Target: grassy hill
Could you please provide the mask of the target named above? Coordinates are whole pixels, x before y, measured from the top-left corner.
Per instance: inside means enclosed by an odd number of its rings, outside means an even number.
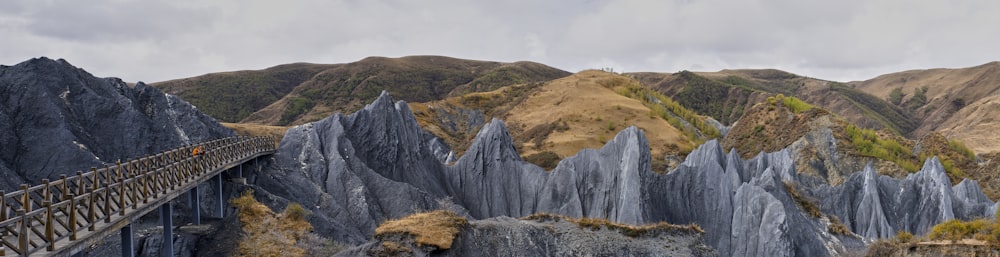
[[[198,107],[203,112],[223,122],[238,122],[244,119],[254,112],[271,104],[291,92],[293,89],[322,71],[340,65],[328,65],[301,63],[296,63],[277,66],[258,71],[242,71],[215,73],[189,78],[166,81],[150,84],[169,94],[176,95]]]
[[[842,116],[849,121],[865,128],[881,129],[886,128],[903,135],[907,135],[917,127],[908,113],[880,98],[869,95],[850,86],[839,83],[805,77],[778,70],[765,69],[763,70],[725,70],[717,72],[694,72],[684,71],[674,74],[652,73],[638,73],[630,74],[664,94],[676,98],[683,104],[696,111],[713,117],[726,124],[730,124],[741,117],[746,109],[770,96],[780,94],[796,97]]]
[[[821,149],[805,147],[792,147],[800,174],[822,165],[814,160],[837,159],[860,165],[842,165],[836,170],[826,169],[827,173],[841,173],[845,176],[858,170],[869,162],[874,163],[879,173],[896,177],[903,177],[920,169],[925,159],[934,156],[939,158],[953,183],[958,183],[962,178],[982,179],[986,177],[976,163],[976,155],[960,141],[948,139],[938,133],[931,133],[917,140],[912,140],[901,136],[887,129],[877,130],[862,128],[828,111],[805,102],[797,98],[777,95],[751,107],[732,128],[722,142],[725,149],[734,148],[747,159],[760,152],[774,152],[796,144],[827,147],[820,131],[828,130],[835,143],[838,158],[831,158],[828,153],[818,153]],[[992,195],[1000,185],[982,184]]]
[[[558,160],[575,154],[584,148],[598,148],[611,139],[621,130],[629,126],[636,126],[644,130],[649,140],[656,170],[663,171],[667,164],[664,155],[683,156],[706,139],[720,137],[719,132],[705,121],[706,117],[700,116],[658,93],[644,88],[635,80],[608,72],[589,70],[548,82],[515,85],[488,92],[474,93],[426,103],[409,103],[421,125],[447,142],[459,153],[463,152],[487,117],[495,117],[505,120],[524,158],[547,168],[553,168]]]
[[[992,62],[975,67],[956,69],[944,69],[914,70],[888,74],[864,81],[847,83],[851,86],[889,102],[912,113],[913,119],[918,123],[913,135],[918,137],[935,132],[966,142],[976,152],[983,153],[1000,151],[1000,133],[994,133],[1000,125],[1000,98],[1000,62]]]
[[[169,93],[177,95],[199,107],[204,112],[223,121],[272,125],[295,125],[317,120],[338,112],[348,113],[355,111],[376,98],[383,89],[391,92],[397,99],[415,102],[421,102],[442,99],[450,95],[458,95],[470,92],[489,91],[503,86],[536,81],[546,81],[569,75],[567,72],[537,63],[527,62],[506,63],[468,60],[437,56],[410,56],[399,58],[369,57],[353,63],[328,65],[306,64],[292,64],[278,66],[258,71],[245,71],[209,74],[198,77],[161,82],[152,85]]]

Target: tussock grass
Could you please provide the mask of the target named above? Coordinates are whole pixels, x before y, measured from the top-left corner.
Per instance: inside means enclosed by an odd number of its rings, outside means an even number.
[[[804,210],[814,218],[819,218],[822,214],[821,212],[814,202],[814,201],[800,194],[793,184],[788,182],[784,182],[784,186],[790,195],[800,208]]]
[[[239,243],[235,256],[313,256],[312,248],[327,250],[336,246],[334,242],[320,238],[311,233],[314,227],[305,219],[310,213],[297,203],[289,204],[283,213],[278,214],[254,199],[252,190],[248,190],[239,197],[230,200],[230,204],[238,209],[238,214],[245,236]],[[319,244],[324,247],[315,248],[312,244]]]
[[[467,225],[467,220],[450,211],[442,210],[438,210],[429,212],[418,213],[396,220],[390,220],[383,223],[375,230],[375,237],[380,239],[390,235],[396,235],[400,234],[414,236],[416,244],[424,246],[433,246],[439,249],[449,249],[455,237],[460,231],[461,227]]]

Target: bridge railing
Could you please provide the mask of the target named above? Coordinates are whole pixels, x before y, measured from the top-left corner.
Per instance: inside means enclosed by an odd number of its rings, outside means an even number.
[[[129,209],[134,210],[154,199],[161,197],[187,183],[196,181],[207,173],[260,153],[275,151],[273,137],[245,137],[241,136],[212,140],[195,145],[182,147],[101,168],[93,168],[88,172],[77,172],[75,176],[68,177],[64,175],[54,182],[44,178],[39,185],[31,186],[24,184],[19,190],[7,193],[0,190],[0,256],[6,255],[10,249],[14,254],[25,256],[42,250],[53,251],[57,242],[64,239],[77,240],[80,231],[93,231],[100,222],[111,223],[113,218],[125,217]],[[201,150],[196,156],[193,152],[196,147]]]

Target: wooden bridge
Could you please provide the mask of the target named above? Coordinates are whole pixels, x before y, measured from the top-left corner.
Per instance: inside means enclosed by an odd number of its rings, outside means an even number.
[[[93,167],[89,172],[77,172],[75,176],[64,176],[54,181],[43,179],[38,186],[22,185],[19,191],[0,193],[0,256],[67,256],[75,254],[113,234],[120,232],[122,240],[122,256],[134,256],[132,222],[159,207],[164,230],[164,245],[162,249],[164,256],[173,256],[172,239],[173,235],[172,212],[169,202],[185,193],[189,193],[189,199],[192,206],[192,221],[200,224],[198,185],[211,179],[216,203],[214,214],[219,217],[223,216],[222,182],[221,173],[263,156],[272,154],[276,149],[272,137],[230,137],[184,147],[98,169]]]

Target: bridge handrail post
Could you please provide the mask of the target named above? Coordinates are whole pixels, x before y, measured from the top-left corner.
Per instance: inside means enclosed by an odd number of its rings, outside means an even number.
[[[103,214],[105,217],[105,223],[111,223],[111,186],[113,185],[113,181],[110,175],[110,168],[106,166],[104,170],[105,177],[107,180],[105,184],[104,197]]]
[[[22,184],[21,183],[20,188],[23,193],[21,197],[22,199],[21,198],[22,209],[25,209],[25,212],[30,212],[31,210],[31,204],[29,192],[28,190],[29,186],[26,184]]]
[[[69,190],[67,175],[63,174],[62,174],[59,181],[61,182],[59,186],[60,190],[62,194],[59,199],[56,199],[55,202],[59,202],[63,200],[64,199],[66,199],[69,194],[68,188]]]
[[[88,231],[94,231],[96,222],[96,209],[97,193],[98,184],[97,173],[93,171],[94,179],[94,183],[91,184],[90,190],[88,198],[89,199],[88,216],[88,223],[89,221]],[[92,169],[96,171],[96,169]]]
[[[77,210],[76,203],[77,205],[76,196],[71,195],[69,199],[70,199],[69,207],[70,211],[68,219],[69,219],[69,224],[70,240],[73,241],[77,240]]]
[[[7,220],[8,216],[8,211],[6,203],[6,197],[5,190],[0,190],[0,220]],[[0,237],[5,236],[6,234],[6,230],[2,230],[2,232],[0,232]]]
[[[28,212],[23,208],[17,210],[15,214],[21,218],[18,236],[18,247],[19,249],[15,252],[19,252],[27,256],[28,250],[27,252],[28,244],[28,226],[29,218],[25,214]]]
[[[78,182],[77,185],[77,191],[78,191],[77,195],[81,195],[85,193],[86,187],[84,183],[84,179],[83,174],[81,171],[77,171],[76,176]]]
[[[51,190],[50,185],[50,181],[46,178],[42,179],[41,180],[41,181],[43,185],[42,202],[48,201],[51,202],[52,198]]]
[[[119,180],[120,180],[119,185],[119,215],[124,217],[127,209],[126,207],[125,196],[126,192],[125,187],[126,185],[124,179],[120,177]],[[108,218],[110,221],[110,213]]]
[[[54,233],[53,210],[51,201],[45,200],[47,201],[43,201],[43,205],[46,209],[45,226],[45,239],[47,246],[47,251],[55,251]]]

